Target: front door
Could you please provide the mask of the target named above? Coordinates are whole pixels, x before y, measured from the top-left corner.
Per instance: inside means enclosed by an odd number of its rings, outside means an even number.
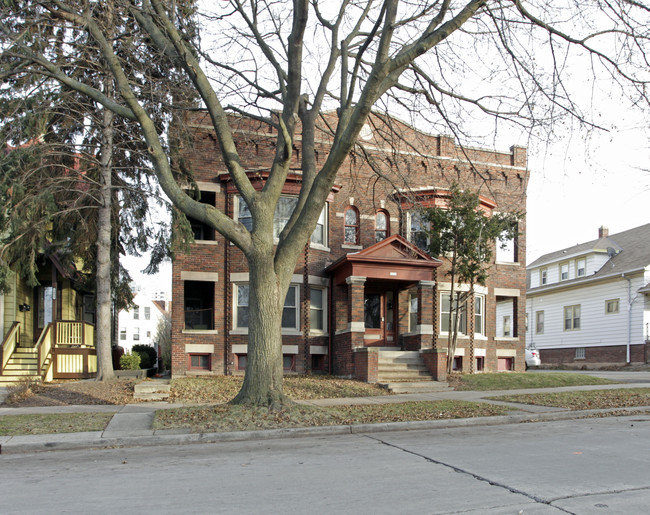
[[[34,315],[34,343],[36,343],[42,332],[54,319],[56,295],[56,289],[44,282],[42,285],[35,288],[34,293],[35,298],[34,301],[35,310]]]
[[[372,292],[365,293],[364,306],[365,336],[364,341],[366,346],[396,346],[397,342],[395,336],[395,303],[396,295],[394,291]]]

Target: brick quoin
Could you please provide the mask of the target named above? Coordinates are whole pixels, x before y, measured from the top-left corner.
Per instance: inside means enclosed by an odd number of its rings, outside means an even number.
[[[400,121],[372,114],[367,139],[360,141],[364,148],[355,148],[342,165],[327,203],[326,246],[310,245],[298,260],[294,273],[300,288],[299,333],[282,336],[288,374],[324,372],[376,382],[376,351],[367,350],[373,345],[358,328],[365,319],[364,292],[379,288],[394,289],[395,341],[385,343],[398,350],[418,350],[434,375],[444,379],[447,339],[440,331],[440,284],[447,282],[448,261],[444,258],[432,275],[433,287],[418,291],[418,283],[369,280],[360,285],[335,284],[326,269],[339,260],[376,244],[375,218],[379,209],[389,215],[388,234],[408,238],[409,210],[417,202],[433,206],[453,184],[478,192],[501,212],[525,210],[528,177],[526,148],[514,146],[505,152],[459,146],[451,136],[426,134]],[[177,253],[172,273],[172,376],[239,374],[247,350],[247,335],[233,326],[236,315],[235,281],[244,284],[248,266],[241,251],[217,233],[211,240],[192,243],[186,253]],[[458,347],[464,352],[463,371],[469,371],[470,343],[477,349],[485,349],[485,371],[497,371],[499,353],[514,353],[514,370],[524,371],[524,349],[526,222],[520,221],[516,262],[490,264],[485,303],[485,335],[479,340],[472,334],[459,338]],[[186,149],[186,157],[199,189],[224,213],[236,217],[237,195],[223,162],[221,152],[206,112],[189,114],[186,123],[193,136],[193,147]],[[255,187],[260,190],[275,153],[275,129],[245,117],[232,116],[231,124],[240,158]],[[518,291],[513,323],[518,330],[517,337],[505,340],[496,337],[496,288]],[[310,330],[309,286],[327,289],[327,298],[323,298],[327,327],[321,332]],[[283,194],[296,195],[300,185],[300,130],[298,126],[289,176]],[[358,246],[344,243],[344,212],[351,205],[360,213]],[[211,329],[186,327],[187,312],[191,302],[209,311]],[[434,329],[409,334],[408,298],[411,293],[418,296],[421,308],[417,325]],[[316,137],[317,167],[326,161],[332,136],[324,128]],[[213,283],[214,297],[196,300],[197,292],[187,290],[194,281]],[[191,356],[209,354],[208,369],[191,367]],[[331,126],[337,124],[333,114],[324,114]],[[474,317],[473,302],[469,302],[468,318]]]

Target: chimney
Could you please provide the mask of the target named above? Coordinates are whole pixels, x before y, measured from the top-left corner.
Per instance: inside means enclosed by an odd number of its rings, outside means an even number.
[[[609,229],[607,228],[608,227],[602,226],[598,229],[598,235],[599,239],[606,238],[609,236]]]

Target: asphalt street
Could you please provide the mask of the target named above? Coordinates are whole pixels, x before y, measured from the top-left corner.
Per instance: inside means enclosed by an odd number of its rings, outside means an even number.
[[[629,416],[548,422],[439,429],[223,443],[0,455],[1,512],[5,514],[93,513],[364,513],[501,514],[609,513],[646,514],[650,505],[650,415]]]

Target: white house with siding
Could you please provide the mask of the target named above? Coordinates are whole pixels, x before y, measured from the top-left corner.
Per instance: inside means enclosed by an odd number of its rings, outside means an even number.
[[[604,226],[599,229],[598,239],[544,255],[530,264],[527,271],[528,279],[526,302],[526,346],[538,349],[543,364],[563,364],[596,366],[605,364],[644,363],[649,360],[648,349],[650,326],[650,223],[637,228],[611,235]]]
[[[125,352],[130,352],[133,346],[137,344],[142,344],[156,347],[157,342],[155,341],[159,321],[164,317],[163,312],[170,310],[164,294],[157,292],[142,291],[137,287],[132,287],[135,294],[133,301],[134,305],[131,309],[120,311],[118,324],[119,328],[118,345],[123,348]]]

